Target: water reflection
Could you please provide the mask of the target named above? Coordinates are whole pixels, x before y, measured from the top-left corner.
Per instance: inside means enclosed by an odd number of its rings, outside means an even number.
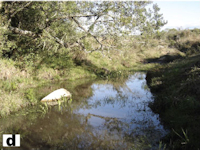
[[[88,123],[102,131],[107,130],[110,134],[117,135],[128,138],[134,140],[139,137],[148,141],[144,141],[153,145],[165,134],[163,127],[160,123],[157,115],[152,112],[148,106],[148,102],[152,101],[152,96],[146,85],[145,74],[137,73],[134,75],[130,76],[128,80],[122,84],[119,85],[107,83],[108,84],[96,84],[96,83],[92,85],[93,92],[93,96],[88,99],[88,104],[89,108],[83,107],[85,108],[80,109],[75,113],[79,114],[83,114],[86,116],[93,116],[88,119]]]
[[[66,86],[63,82],[56,86],[68,87],[73,96],[73,102],[70,104],[59,106],[50,107],[45,115],[41,117],[41,113],[38,113],[37,108],[31,108],[29,111],[25,110],[21,111],[18,115],[14,115],[0,120],[0,128],[2,133],[17,133],[21,134],[21,149],[28,149],[34,148],[43,149],[103,149],[156,149],[160,138],[165,135],[166,132],[160,123],[157,115],[152,112],[148,106],[148,103],[152,100],[152,96],[146,85],[145,74],[141,73],[132,74],[128,79],[119,80],[114,82],[108,81],[89,81],[86,83],[72,87],[68,82]]]

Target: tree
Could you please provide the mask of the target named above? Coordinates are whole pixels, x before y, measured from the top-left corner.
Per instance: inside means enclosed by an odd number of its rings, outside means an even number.
[[[167,21],[163,20],[163,15],[159,13],[160,9],[157,4],[153,4],[153,10],[149,9],[148,11],[145,11],[146,17],[144,22],[140,30],[145,38],[148,40],[148,38],[151,38],[158,35],[160,32],[159,33],[160,28],[164,26],[166,23],[167,25]]]
[[[159,13],[159,9],[157,5],[153,5],[154,12],[152,17],[152,11],[147,11],[146,6],[152,3],[151,2],[145,1],[136,1],[118,2],[114,1],[92,2],[64,2],[60,1],[56,2],[3,2],[2,4],[0,13],[1,17],[1,30],[5,30],[1,34],[8,37],[3,41],[8,42],[14,42],[10,48],[11,55],[17,46],[17,53],[24,54],[33,52],[34,53],[42,50],[50,51],[48,50],[58,51],[61,49],[68,53],[72,51],[78,51],[78,50],[87,52],[100,51],[104,50],[105,47],[111,47],[113,46],[108,44],[106,38],[110,38],[114,40],[117,40],[124,35],[134,34],[132,33],[137,30],[144,33],[152,33],[156,31],[165,24],[162,17]],[[99,46],[91,47],[88,39],[91,39]]]

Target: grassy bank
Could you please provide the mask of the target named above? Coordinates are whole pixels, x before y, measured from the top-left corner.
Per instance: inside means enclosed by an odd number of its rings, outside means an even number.
[[[172,150],[173,149],[200,149],[200,142],[199,144],[200,137],[200,128],[199,130],[200,122],[200,62],[200,55],[196,54],[180,60],[155,68],[148,72],[147,76],[147,80],[151,90],[155,96],[155,100],[150,106],[153,111],[160,114],[161,119],[171,132],[163,139],[167,145],[168,149]]]
[[[52,53],[48,52],[42,52],[39,54],[34,54],[30,53],[22,55],[23,56],[14,55],[10,58],[2,55],[0,59],[0,91],[1,95],[0,102],[0,117],[5,116],[24,107],[28,105],[33,105],[39,102],[40,100],[35,98],[33,92],[29,89],[51,82],[56,82],[62,80],[68,80],[72,81],[77,79],[92,78],[116,78],[122,76],[127,76],[130,72],[135,71],[144,71],[148,70],[157,64],[144,64],[145,60],[152,57],[160,58],[159,57],[170,52],[178,52],[172,48],[168,48],[166,44],[161,40],[153,39],[147,43],[143,43],[139,37],[131,37],[123,38],[120,43],[116,43],[116,48],[106,49],[102,52],[98,51],[91,53],[86,53],[82,51],[67,53],[67,55],[65,51],[56,52]],[[113,40],[109,39],[111,42]]]
[[[152,104],[152,109],[156,112],[161,114],[161,118],[172,128],[172,126],[175,132],[172,132],[173,141],[174,141],[172,145],[180,145],[181,138],[175,133],[182,134],[186,132],[192,134],[194,133],[187,128],[186,125],[183,126],[181,120],[186,120],[185,124],[192,120],[197,118],[186,118],[180,113],[177,110],[183,111],[188,104],[189,106],[191,98],[192,103],[190,108],[187,108],[188,112],[191,108],[194,112],[190,112],[192,117],[196,112],[198,110],[192,106],[198,107],[198,102],[196,99],[195,94],[191,92],[189,96],[183,94],[187,93],[187,87],[190,86],[194,88],[199,87],[196,81],[198,69],[198,66],[194,67],[199,58],[198,56],[188,57],[192,54],[198,53],[198,49],[189,53],[188,51],[198,46],[198,38],[194,38],[196,33],[191,32],[183,36],[178,40],[171,38],[182,33],[178,31],[172,33],[168,32],[162,34],[162,37],[158,38],[144,39],[140,36],[133,36],[125,38],[122,38],[121,43],[116,43],[116,48],[106,49],[102,52],[85,53],[81,51],[74,53],[64,54],[66,53],[61,51],[58,53],[41,53],[40,56],[36,55],[27,54],[22,57],[21,56],[5,57],[0,58],[0,94],[2,95],[0,98],[0,117],[3,117],[29,105],[34,105],[40,102],[33,89],[44,85],[53,82],[55,83],[62,80],[73,81],[80,79],[84,80],[87,78],[115,78],[125,76],[135,71],[147,71],[152,70],[149,82],[152,92],[156,91],[161,93],[156,94],[156,99],[154,104]],[[170,60],[164,60],[166,62],[170,62],[179,57],[180,55],[183,60],[174,62],[163,66],[155,62],[162,61],[165,57]],[[186,52],[182,51],[181,44],[187,39],[190,41]],[[195,145],[193,144],[188,144],[188,142],[182,146]],[[183,117],[181,118],[172,118],[175,116]],[[178,120],[178,123],[172,123],[177,120]],[[190,141],[197,141],[191,139],[190,135]],[[193,37],[192,43],[190,37]],[[154,63],[150,63],[153,59]],[[180,109],[176,109],[180,105]],[[179,115],[174,115],[175,112]],[[196,122],[192,125],[195,126]],[[171,118],[173,119],[171,124]]]
[[[23,68],[23,70],[18,66],[18,62],[14,61],[10,59],[0,59],[0,75],[1,73],[0,80],[0,91],[1,95],[0,100],[0,116],[5,116],[11,113],[12,112],[24,107],[28,105],[33,105],[39,102],[41,100],[36,99],[32,90],[31,89],[45,84],[51,82],[56,82],[62,80],[73,80],[81,78],[87,78],[85,77],[95,78],[96,76],[95,74],[83,69],[84,68],[78,67],[77,67],[71,70],[58,70],[50,68],[51,67],[48,68],[44,66],[37,70],[31,67],[27,67]]]
[[[159,113],[161,119],[170,131],[168,135],[163,139],[167,145],[168,149],[172,150],[179,149],[200,149],[200,142],[199,144],[200,137],[200,132],[199,128],[200,124],[200,95],[200,42],[199,30],[185,30],[181,31],[177,30],[172,30],[168,31],[165,37],[169,46],[174,48],[185,54],[185,56],[178,60],[175,60],[169,63],[166,63],[148,71],[147,76],[147,81],[149,86],[155,97],[155,101],[149,105],[155,113]]]

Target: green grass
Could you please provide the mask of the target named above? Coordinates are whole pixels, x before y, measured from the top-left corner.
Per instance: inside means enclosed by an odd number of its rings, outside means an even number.
[[[169,149],[196,149],[200,148],[199,139],[200,141],[200,129],[198,128],[200,125],[200,80],[200,54],[195,56],[191,56],[187,58],[162,66],[156,68],[149,72],[147,77],[148,83],[151,89],[155,96],[155,101],[150,105],[154,112],[159,113],[163,122],[168,126],[171,131],[169,135],[165,139],[168,145]]]
[[[23,69],[22,67],[19,63],[19,62],[11,60],[12,59],[0,59],[0,95],[1,93],[0,102],[0,118],[10,114],[11,113],[29,105],[34,105],[40,101],[36,95],[34,90],[33,89],[39,86],[52,82],[63,80],[76,80],[76,79],[89,77],[92,78],[96,78],[95,74],[86,70],[82,67],[78,66],[78,67],[73,66],[73,65],[69,68],[63,69],[57,68],[55,69],[48,65],[44,64],[40,64],[40,67],[35,68],[31,66],[23,66]],[[55,64],[55,66],[58,66],[58,64]]]
[[[124,47],[118,47],[118,49],[112,49],[103,52],[104,56],[99,52],[94,52],[89,54],[85,54],[82,52],[78,52],[71,54],[67,55],[63,54],[56,54],[50,56],[46,54],[41,54],[41,56],[36,59],[23,61],[1,58],[0,61],[0,88],[1,86],[0,92],[3,93],[3,97],[0,100],[0,106],[4,109],[0,109],[0,116],[4,116],[10,114],[10,113],[28,105],[34,105],[40,101],[36,98],[33,91],[30,89],[40,86],[49,82],[55,82],[63,80],[75,81],[76,79],[89,78],[116,78],[126,76],[133,71],[145,71],[153,68],[157,64],[144,64],[143,61],[146,58],[155,56],[158,57],[164,53],[169,50],[164,49],[160,51],[155,47],[150,46],[146,48],[141,44],[136,44],[138,43],[131,44],[131,42],[124,38]],[[155,45],[158,41],[154,40]],[[15,100],[14,96],[15,97],[19,100]],[[135,38],[130,40],[136,40]],[[9,99],[9,104],[7,100],[7,99]],[[148,50],[151,48],[151,51]]]
[[[148,43],[141,42],[146,40],[136,36],[123,37],[118,44],[112,39],[108,38],[108,43],[103,44],[114,43],[114,47],[104,49],[103,53],[97,51],[88,54],[78,50],[68,53],[64,51],[55,52],[51,51],[48,52],[44,51],[34,55],[33,53],[27,54],[14,60],[5,58],[0,58],[0,91],[3,95],[0,99],[0,108],[0,116],[4,116],[10,113],[28,105],[33,105],[40,100],[34,96],[34,92],[28,91],[31,89],[45,84],[51,82],[57,82],[63,80],[76,81],[76,79],[91,78],[117,78],[126,76],[132,72],[139,71],[146,71],[155,68],[159,69],[159,65],[155,63],[144,63],[147,59],[158,58],[163,55],[170,54],[177,54],[182,56],[186,54],[177,50],[176,46],[169,42],[174,42],[173,37],[173,33],[168,33],[165,38],[159,40],[154,38],[148,39]],[[168,66],[168,70],[172,70],[173,74],[166,73],[167,78],[163,81],[162,77],[154,78],[151,86],[158,90],[166,82],[170,83],[172,82],[167,80],[176,75],[178,79],[182,79],[178,75],[181,70],[184,75],[184,68],[189,64],[183,61],[182,63],[178,63],[174,67]],[[176,34],[183,34],[179,44],[183,43],[184,45],[191,36],[191,42],[189,42],[190,48],[198,47],[198,41],[199,39],[196,32],[191,34],[187,31],[182,32]],[[190,75],[191,77],[185,82],[180,82],[186,87],[192,84],[194,88],[198,87],[196,84],[196,73],[198,76],[198,67],[192,67]],[[181,86],[177,84],[172,86],[175,94],[176,90],[184,92],[188,88],[180,88]],[[95,42],[88,39],[92,44],[90,45],[94,48],[99,46]],[[168,48],[171,44],[175,48]],[[17,100],[13,99],[16,95]],[[193,98],[191,94],[191,99]]]
[[[172,150],[179,149],[185,150],[190,149],[200,149],[200,116],[200,55],[197,54],[200,52],[199,34],[199,30],[192,31],[186,30],[183,31],[171,30],[163,35],[159,40],[154,38],[146,40],[136,36],[124,38],[111,49],[105,48],[103,53],[97,51],[87,54],[82,51],[75,51],[71,53],[42,53],[33,59],[29,54],[22,59],[20,58],[15,60],[3,58],[0,58],[0,118],[5,116],[29,105],[36,105],[44,94],[49,93],[49,89],[43,89],[38,93],[38,88],[52,82],[56,83],[63,80],[71,81],[75,87],[77,79],[98,78],[114,79],[123,77],[128,75],[132,72],[139,71],[148,71],[147,80],[150,87],[155,97],[155,101],[149,105],[155,113],[159,113],[162,122],[169,128],[170,132],[167,136],[163,138],[163,142],[159,144],[159,149],[168,149]],[[181,59],[163,65],[156,63],[148,63],[148,60],[157,60],[162,56],[182,56]],[[40,105],[40,113],[47,113],[48,107],[44,105]],[[92,93],[91,88],[86,91],[83,87],[85,96]],[[92,41],[92,48],[99,46]],[[173,39],[179,35],[179,39]],[[78,80],[79,84],[84,80]],[[111,43],[115,41],[108,39]],[[59,88],[59,83],[55,88]]]

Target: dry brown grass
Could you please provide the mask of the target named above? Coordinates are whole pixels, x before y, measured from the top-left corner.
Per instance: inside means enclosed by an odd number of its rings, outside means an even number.
[[[161,56],[168,54],[176,54],[183,55],[181,52],[174,48],[169,48],[167,43],[163,40],[152,39],[148,40],[148,43],[139,39],[136,37],[128,37],[126,38],[122,38],[119,42],[114,44],[113,48],[107,49],[104,50],[103,55],[99,52],[94,52],[88,56],[87,60],[88,59],[94,64],[98,67],[105,67],[110,70],[124,70],[128,68],[134,68],[139,64],[143,63],[145,59],[150,58],[158,58]],[[106,39],[111,43],[114,42],[110,39]]]
[[[43,67],[41,68],[37,71],[36,76],[39,80],[50,80],[54,78],[54,77],[58,75],[58,71],[51,68]]]
[[[196,35],[198,34],[192,32],[189,30],[184,30],[186,31],[182,31],[180,34],[180,37],[178,41],[177,42],[181,44],[179,45],[186,43],[190,42],[188,43],[193,44],[197,42],[200,42],[200,35]]]
[[[170,47],[173,47],[177,49],[182,52],[183,52],[187,55],[196,54],[200,52],[200,30],[198,29],[195,30],[197,31],[191,30],[176,30],[174,29],[167,33],[166,34],[166,40],[169,44]]]
[[[18,68],[17,68],[13,65],[15,65],[15,62],[11,60],[8,60],[0,59],[0,80],[5,80],[20,78],[28,78],[30,77],[30,73],[28,73],[28,72],[24,70],[22,71]]]
[[[20,108],[26,105],[26,103],[25,103],[23,98],[21,94],[20,96],[20,93],[13,92],[5,93],[5,91],[1,90],[0,91],[0,96],[1,94],[0,101],[0,116],[4,116],[10,114],[11,111],[16,111]]]

